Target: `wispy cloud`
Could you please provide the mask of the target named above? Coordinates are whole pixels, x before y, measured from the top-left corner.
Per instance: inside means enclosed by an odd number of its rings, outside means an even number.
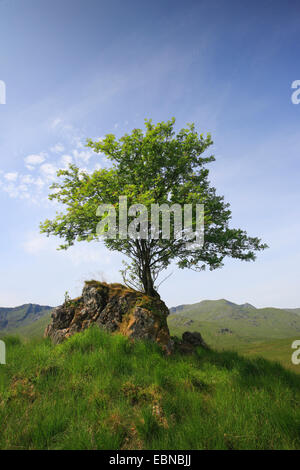
[[[16,172],[10,172],[12,173],[8,173],[4,174],[4,178],[8,181],[16,181],[18,177],[18,173]]]
[[[90,173],[96,169],[100,169],[107,164],[107,160],[101,155],[96,154],[85,146],[86,142],[85,137],[82,132],[60,118],[56,118],[51,125],[60,140],[46,151],[48,152],[43,151],[25,156],[23,159],[24,165],[24,171],[14,172],[4,172],[0,169],[0,190],[4,191],[12,198],[16,198],[40,205],[49,204],[48,199],[49,185],[56,180],[58,170],[67,168],[69,164],[74,163],[80,168],[82,172]]]
[[[41,154],[43,153],[39,154],[32,154],[27,156],[24,160],[27,167],[29,166],[31,169],[34,165],[38,165],[44,162],[45,160],[45,154]]]
[[[57,144],[50,148],[51,152],[56,153],[62,153],[65,149],[64,145],[60,143],[57,143]]]

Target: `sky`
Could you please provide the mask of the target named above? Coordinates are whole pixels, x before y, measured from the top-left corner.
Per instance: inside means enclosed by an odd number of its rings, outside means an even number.
[[[121,0],[0,0],[0,80],[6,87],[5,104],[0,104],[0,201],[1,221],[0,242],[0,306],[7,307],[31,302],[53,306],[62,304],[66,290],[72,297],[80,294],[84,280],[94,278],[111,282],[121,282],[120,268],[123,257],[106,249],[103,244],[82,242],[64,252],[56,250],[60,240],[39,233],[39,223],[55,214],[57,207],[47,199],[50,185],[56,177],[56,170],[73,162],[87,171],[107,166],[105,156],[96,154],[84,146],[87,138],[98,139],[111,132],[119,137],[137,127],[143,129],[145,118],[158,122],[176,117],[176,131],[193,121],[199,133],[211,133],[216,161],[210,164],[210,181],[231,206],[232,214],[231,227],[246,229],[250,236],[259,236],[270,248],[259,253],[254,264],[228,259],[222,269],[197,273],[172,266],[167,272],[170,276],[161,286],[159,292],[169,307],[203,300],[224,298],[240,304],[249,302],[257,307],[300,307],[300,260],[299,245],[300,223],[300,104],[292,103],[292,83],[300,78],[300,5],[298,1],[259,1],[245,2],[226,0],[195,1],[157,0],[149,1]]]

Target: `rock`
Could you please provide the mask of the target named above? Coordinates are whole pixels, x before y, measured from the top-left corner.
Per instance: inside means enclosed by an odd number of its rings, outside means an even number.
[[[231,330],[228,328],[221,328],[219,331],[219,333],[224,334],[229,333],[227,334],[231,334],[233,333],[232,330]]]
[[[148,296],[142,293],[126,287],[121,284],[109,284],[96,281],[87,281],[84,286],[81,297],[73,300],[68,300],[62,305],[54,309],[51,316],[52,320],[45,330],[44,336],[49,337],[57,344],[77,332],[83,331],[94,323],[112,333],[120,333],[134,339],[147,339],[158,343],[168,355],[173,351],[173,342],[170,337],[167,321],[169,310],[161,299]]]
[[[185,344],[190,345],[195,347],[200,346],[206,349],[208,349],[208,346],[203,339],[200,333],[198,332],[191,332],[187,331],[183,333],[182,338],[182,342]]]
[[[177,337],[172,337],[172,340],[174,345],[174,349],[180,353],[181,354],[192,354],[194,353],[196,348],[200,346],[201,347],[207,350],[211,348],[206,344],[201,335],[199,332],[193,332],[185,331],[182,336],[182,340]]]
[[[195,322],[193,320],[189,320],[183,323],[184,326],[189,326],[193,323]]]

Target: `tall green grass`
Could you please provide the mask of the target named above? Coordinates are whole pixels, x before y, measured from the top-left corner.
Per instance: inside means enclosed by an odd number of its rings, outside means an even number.
[[[286,370],[280,365],[261,358],[247,359],[233,352],[204,351],[200,347],[194,356],[182,356],[178,353],[166,358],[157,345],[149,342],[132,342],[127,338],[120,335],[111,335],[97,328],[90,328],[55,347],[47,340],[33,340],[24,344],[16,337],[5,337],[7,348],[7,365],[0,365],[0,420],[1,424],[0,449],[300,449],[300,376]]]

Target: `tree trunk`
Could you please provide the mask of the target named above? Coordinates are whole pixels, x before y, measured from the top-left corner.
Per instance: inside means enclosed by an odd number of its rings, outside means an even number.
[[[136,243],[137,250],[139,254],[139,277],[144,289],[145,293],[150,296],[160,298],[158,293],[154,287],[154,282],[150,266],[150,261],[151,259],[149,246],[145,240],[138,240]]]
[[[146,262],[143,267],[142,274],[142,278],[141,280],[146,294],[153,297],[160,297],[157,291],[155,290],[150,267]]]

